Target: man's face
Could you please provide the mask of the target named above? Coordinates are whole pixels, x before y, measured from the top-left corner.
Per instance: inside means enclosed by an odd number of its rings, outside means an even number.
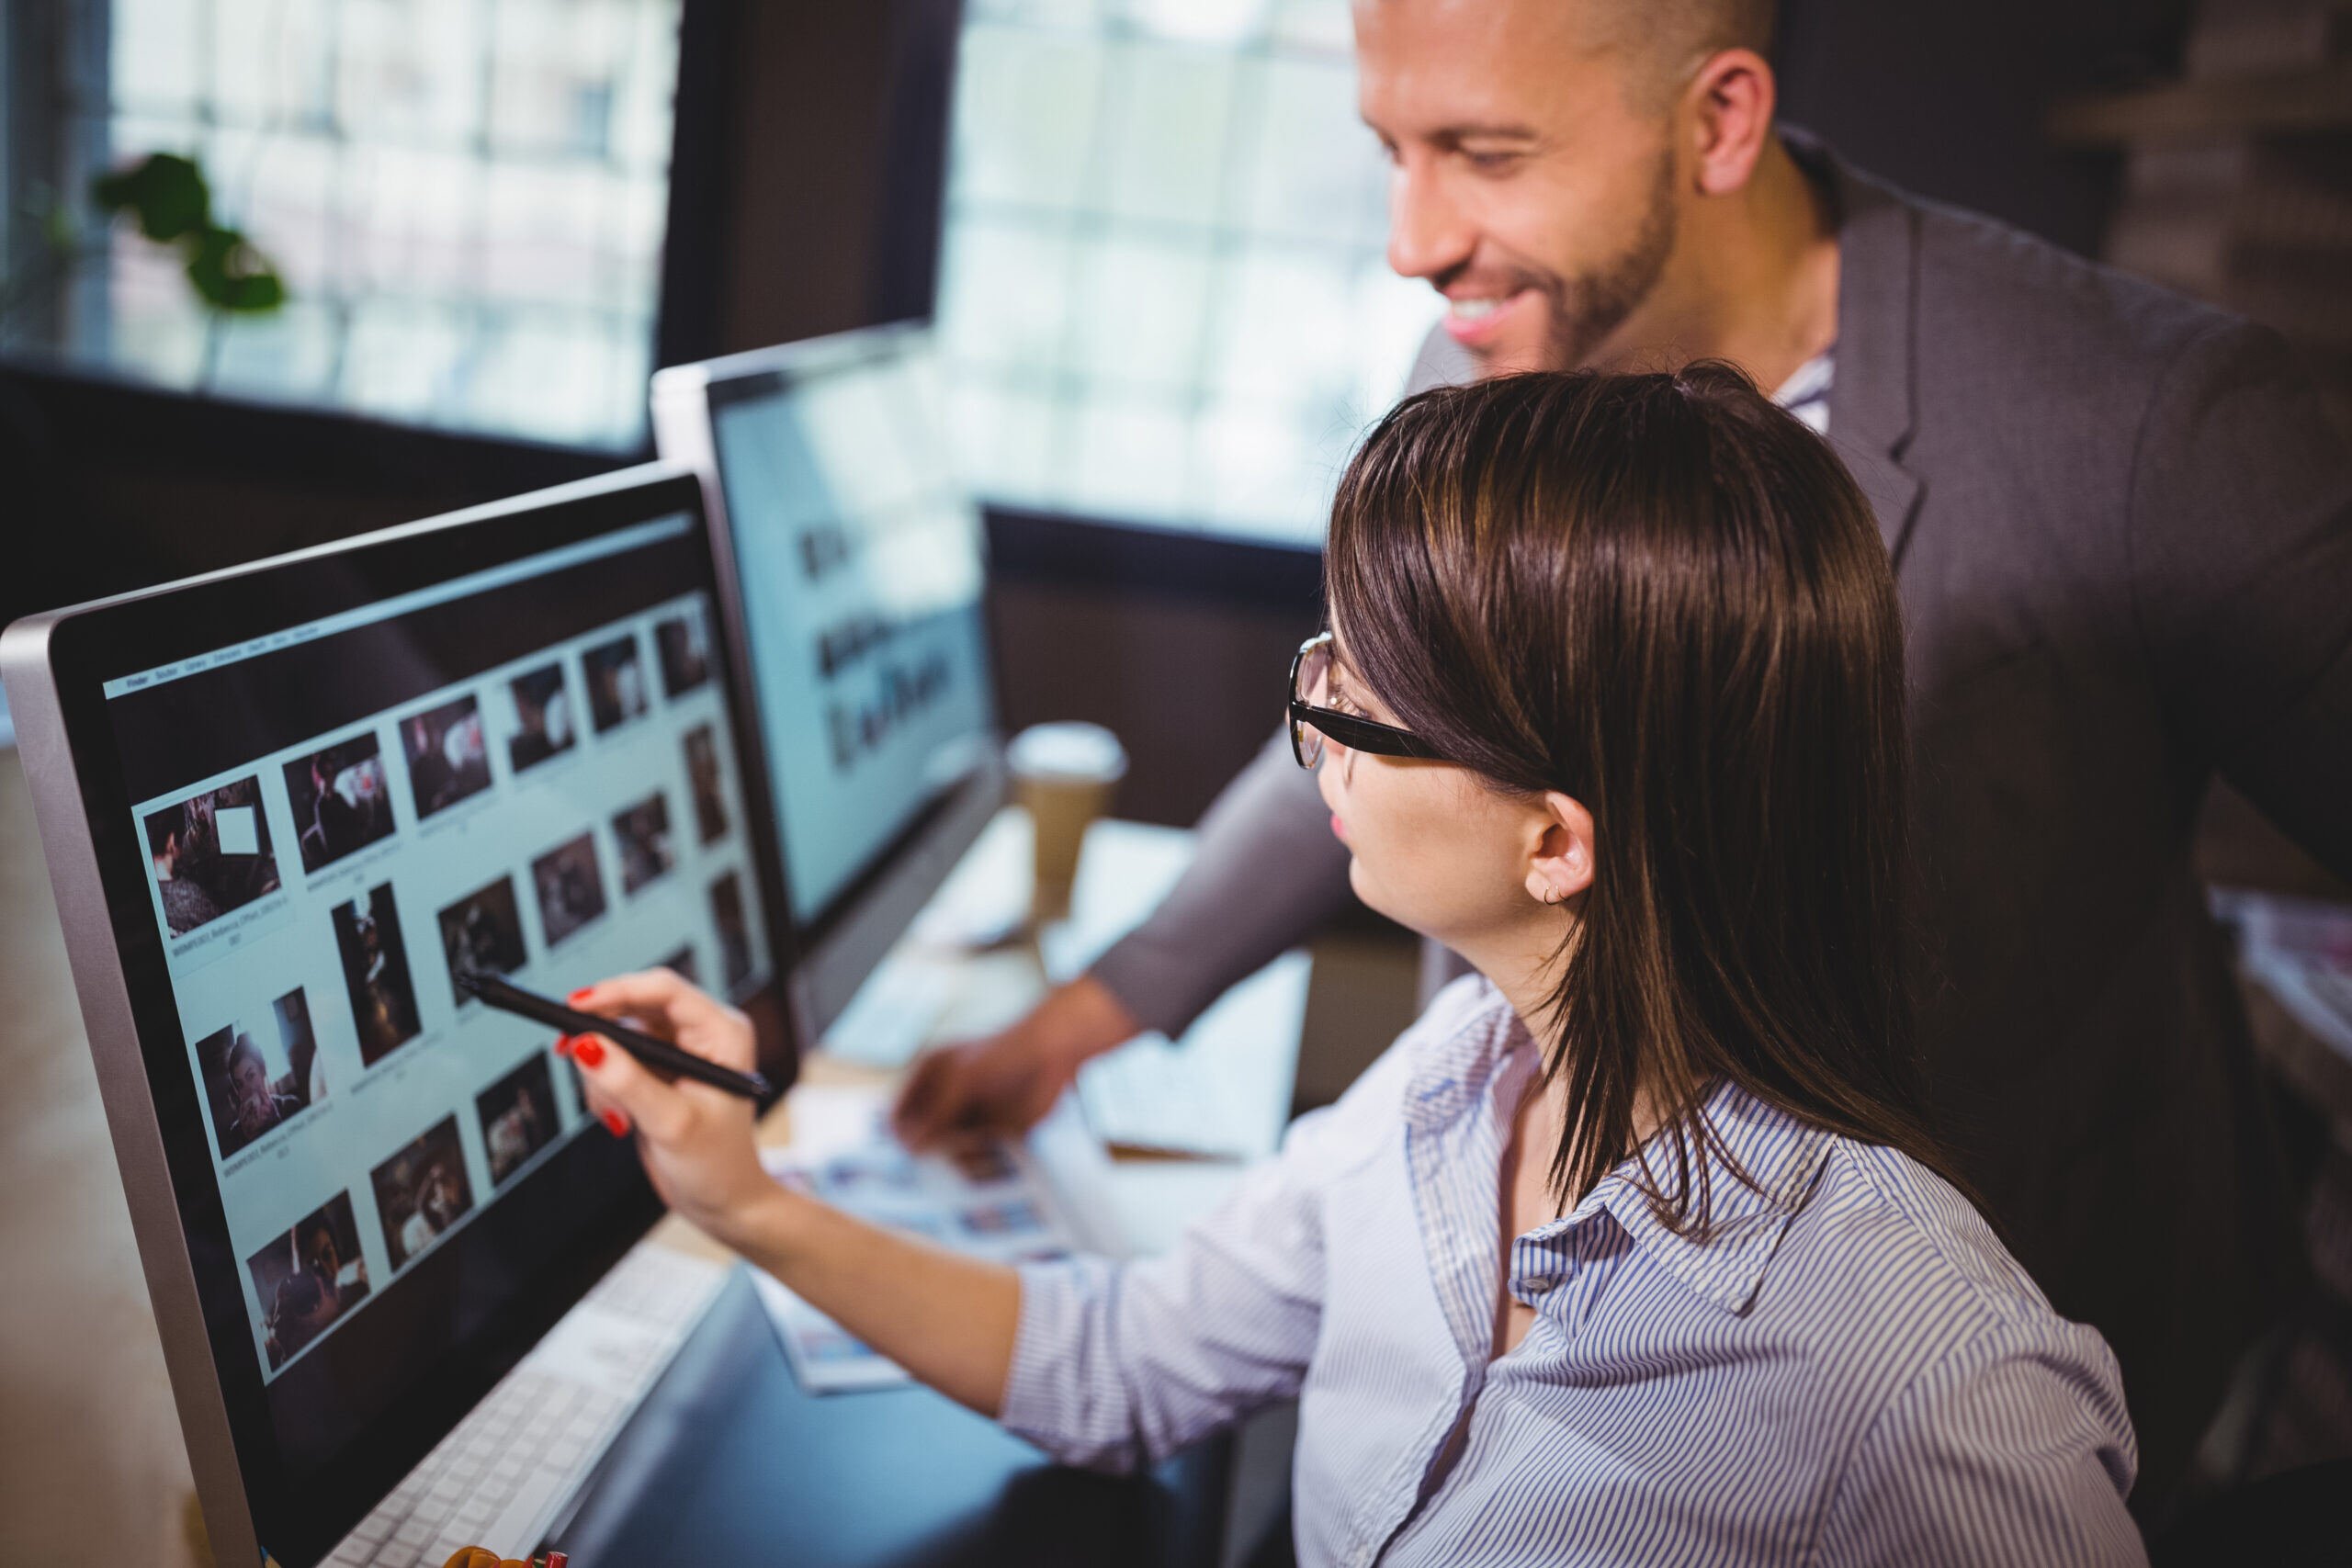
[[[1446,330],[1478,359],[1483,373],[1571,367],[1639,351],[1642,307],[1650,302],[1673,254],[1679,210],[1671,111],[1657,84],[1630,77],[1635,64],[1622,53],[1597,51],[1584,24],[1591,0],[1355,0],[1361,112],[1393,157],[1389,262],[1400,275],[1426,279],[1450,300]]]

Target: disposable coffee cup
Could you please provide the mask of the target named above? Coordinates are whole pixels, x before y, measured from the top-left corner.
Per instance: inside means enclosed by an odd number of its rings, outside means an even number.
[[[1112,731],[1090,723],[1067,722],[1035,725],[1016,735],[1007,752],[1014,800],[1028,813],[1033,825],[1034,874],[1030,918],[1034,927],[1067,918],[1084,840],[1089,826],[1107,810],[1115,786],[1127,770],[1127,756]]]

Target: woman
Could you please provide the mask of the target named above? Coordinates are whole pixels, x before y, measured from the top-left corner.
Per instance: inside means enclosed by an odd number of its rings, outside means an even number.
[[[2135,1460],[2114,1361],[2094,1331],[2058,1319],[1949,1175],[1919,1117],[1903,995],[1904,680],[1894,586],[1867,506],[1826,446],[1731,370],[1707,366],[1668,376],[1534,376],[1430,393],[1402,405],[1369,438],[1340,485],[1325,561],[1332,632],[1304,649],[1292,676],[1293,743],[1317,776],[1364,900],[1475,964],[1334,1108],[1300,1120],[1278,1157],[1171,1254],[1121,1269],[1096,1260],[1007,1271],[872,1230],[765,1178],[741,1101],[653,1077],[594,1039],[571,1043],[598,1106],[636,1125],[651,1177],[673,1204],[922,1379],[1069,1460],[1126,1466],[1287,1394],[1301,1398],[1293,1506],[1302,1562],[2102,1562],[2143,1560],[2123,1501]],[[742,1019],[659,973],[605,982],[577,998],[741,1066],[752,1050]]]
[[[222,1142],[232,1148],[241,1148],[304,1108],[301,1100],[279,1092],[270,1077],[267,1066],[249,1035],[236,1034],[227,1055],[226,1065],[232,1099],[232,1111],[227,1137]]]

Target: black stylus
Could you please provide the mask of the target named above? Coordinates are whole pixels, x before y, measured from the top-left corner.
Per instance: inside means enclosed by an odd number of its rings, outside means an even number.
[[[569,1034],[596,1034],[615,1042],[649,1067],[695,1080],[755,1101],[768,1099],[773,1091],[771,1082],[756,1072],[747,1074],[728,1068],[653,1036],[574,1009],[516,986],[498,975],[462,970],[452,976],[457,985],[490,1007],[559,1029]]]

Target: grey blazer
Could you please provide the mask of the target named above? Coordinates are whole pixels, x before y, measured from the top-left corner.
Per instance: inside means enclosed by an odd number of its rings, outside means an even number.
[[[1921,1033],[1943,1128],[2023,1260],[2064,1314],[2098,1325],[2120,1358],[2143,1450],[2140,1509],[2177,1480],[2237,1357],[2294,1279],[2295,1239],[2235,988],[2189,862],[2191,825],[2212,774],[2222,773],[2330,867],[2352,874],[2352,464],[2275,335],[1977,217],[1918,200],[1860,175],[1792,135],[1792,148],[1839,198],[1842,283],[1829,435],[1872,502],[1896,570],[1907,619],[1924,931]],[[1312,784],[1277,738],[1204,817],[1194,866],[1164,905],[1094,970],[1140,1019],[1174,1034],[1225,987],[1302,937],[1348,899],[1347,860]]]

